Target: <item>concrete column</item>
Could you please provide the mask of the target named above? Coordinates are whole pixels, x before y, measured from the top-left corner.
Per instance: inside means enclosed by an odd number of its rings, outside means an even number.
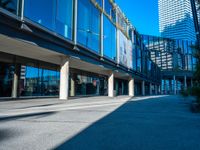
[[[116,95],[119,95],[119,84],[117,80],[115,81],[116,91]]]
[[[159,84],[158,89],[158,94],[161,94],[161,86]]]
[[[124,95],[124,82],[122,80],[122,95]]]
[[[149,94],[152,95],[152,83],[150,83],[149,88]]]
[[[162,94],[161,91],[161,85],[159,85],[158,88],[158,93],[159,95]]]
[[[158,85],[155,85],[155,95],[158,95],[158,91],[159,89]]]
[[[114,73],[111,73],[108,78],[108,96],[110,97],[114,97]]]
[[[164,94],[167,94],[167,87],[166,80],[164,80]]]
[[[187,90],[187,76],[184,76],[184,90]]]
[[[142,96],[145,96],[145,81],[142,81]]]
[[[134,79],[132,77],[129,81],[129,96],[133,97],[134,95]]]
[[[19,88],[18,90],[19,85],[18,87],[19,83],[20,75],[21,68],[21,65],[17,64],[16,63],[15,67],[13,80],[12,85],[12,98],[17,98],[19,96],[18,94]]]
[[[193,87],[193,80],[191,78],[191,87]]]
[[[71,77],[70,82],[71,80],[71,85],[70,90],[71,88],[70,92],[70,96],[73,96],[71,97],[75,96],[75,85],[74,74],[72,74]]]
[[[163,92],[163,88],[164,84],[165,83],[161,82],[160,91],[161,91],[161,95],[165,94]]]
[[[174,89],[174,95],[176,95],[177,91],[176,93],[177,88],[176,90],[177,87],[176,78],[175,74],[173,77]]]
[[[172,94],[172,80],[169,80],[169,86],[170,94]]]
[[[69,59],[63,59],[61,63],[60,76],[60,91],[59,98],[63,100],[67,100],[68,98],[69,82]]]

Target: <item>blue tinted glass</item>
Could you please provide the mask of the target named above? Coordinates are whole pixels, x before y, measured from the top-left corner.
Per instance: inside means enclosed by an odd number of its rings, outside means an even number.
[[[104,2],[105,4],[104,8],[105,6],[105,10],[108,15],[111,15],[112,10],[112,6],[109,0],[105,0]]]
[[[26,73],[24,78],[21,82],[20,87],[21,85],[20,91],[20,95],[23,96],[54,96],[58,95],[59,91],[59,72],[51,70],[41,69],[43,68],[37,68],[29,66],[26,66],[25,69],[25,73]]]
[[[9,11],[12,13],[17,14],[18,2],[18,0],[0,0],[0,7]]]
[[[133,68],[135,70],[137,70],[137,61],[136,63],[137,59],[137,51],[134,45],[133,47],[133,60],[132,58]]]
[[[36,78],[38,75],[38,68],[30,67],[26,67],[26,78]]]
[[[72,39],[72,0],[59,0],[57,1],[57,5],[56,22],[56,32],[60,34],[65,37],[67,37],[71,39]]]
[[[52,30],[56,29],[55,28],[55,23],[56,5],[56,0],[25,0],[25,8],[24,12],[25,16],[34,21]]]
[[[100,34],[100,13],[90,1],[91,0],[79,0],[78,3],[78,35],[77,39],[79,43],[96,52],[99,52]]]
[[[96,0],[96,1],[99,5],[100,6],[102,7],[102,0]]]
[[[114,25],[112,24],[108,18],[104,16],[104,43],[103,41],[104,45],[104,55],[108,57],[113,59],[114,61],[116,58],[116,29]]]
[[[25,17],[26,17],[33,21],[38,23],[51,30],[56,32],[64,37],[71,39],[72,39],[72,0],[25,0],[25,6],[24,11]]]

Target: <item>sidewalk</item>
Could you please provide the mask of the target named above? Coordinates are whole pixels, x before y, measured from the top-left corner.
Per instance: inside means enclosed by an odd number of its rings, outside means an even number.
[[[133,98],[127,97],[118,97],[114,99],[106,97],[98,97],[82,98],[74,100],[65,101],[61,101],[57,99],[41,99],[39,100],[0,102],[0,150],[19,150],[24,149],[28,150],[65,149],[75,150],[79,149],[82,150],[107,150],[111,149],[118,150],[124,149],[143,150],[185,150],[199,150],[200,148],[199,138],[200,132],[200,115],[191,113],[189,109],[189,103],[192,99],[185,100],[181,97],[175,96],[149,96],[145,97],[137,97]]]

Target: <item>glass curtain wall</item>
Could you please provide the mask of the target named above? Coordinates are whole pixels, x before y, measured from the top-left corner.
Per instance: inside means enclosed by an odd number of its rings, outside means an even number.
[[[128,81],[120,79],[116,79],[115,77],[114,88],[114,89],[116,93],[116,95],[128,95]]]
[[[77,34],[78,34],[77,37],[78,43],[88,48],[97,53],[101,52],[100,51],[100,11],[94,6],[90,0],[78,0],[78,15]]]
[[[52,31],[57,33],[59,35],[63,36],[63,37],[68,39],[72,39],[72,15],[73,7],[72,0],[25,0],[24,13],[25,17],[39,24]]]
[[[16,15],[18,15],[18,12],[19,0],[0,0],[0,7],[4,9],[9,11],[10,12]]]
[[[191,42],[192,41],[176,40],[158,37],[143,35],[143,40],[144,42],[151,52],[151,58],[155,64],[156,63],[162,70],[179,70],[194,71],[196,64],[195,57],[194,59],[192,47],[195,43]]]
[[[104,55],[114,60],[116,60],[116,28],[106,16],[104,16],[104,41],[103,40],[104,46]]]
[[[132,56],[133,60],[132,58],[133,67],[133,70],[136,71],[137,69],[137,50],[135,45],[133,45],[133,49],[132,52],[133,58]]]
[[[25,75],[23,76],[21,76],[20,83],[20,96],[58,96],[59,92],[59,83],[60,73],[56,71],[39,68],[30,66],[24,66]]]
[[[93,96],[97,95],[95,96],[103,95],[107,95],[107,81],[104,77],[100,77],[89,75],[74,74],[73,76],[75,83],[75,95],[78,96],[88,96],[93,95]]]

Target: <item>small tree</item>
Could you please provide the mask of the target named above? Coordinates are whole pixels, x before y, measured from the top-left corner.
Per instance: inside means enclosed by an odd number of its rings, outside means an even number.
[[[194,80],[196,81],[195,83],[195,87],[192,88],[192,95],[196,96],[197,97],[197,101],[199,104],[200,106],[200,47],[197,45],[196,44],[193,48],[194,52],[194,57],[197,59],[196,70],[194,74]]]

